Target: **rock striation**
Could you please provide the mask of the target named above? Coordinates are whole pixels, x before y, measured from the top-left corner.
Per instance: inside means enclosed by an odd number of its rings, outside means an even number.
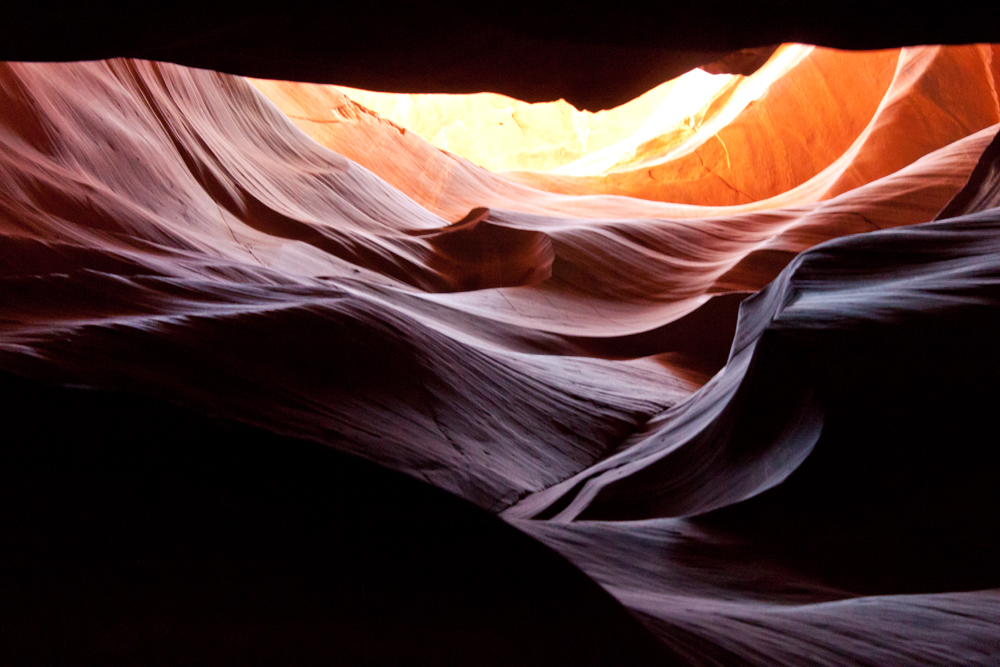
[[[237,656],[418,664],[605,664],[624,655],[633,664],[995,664],[1000,656],[996,423],[1000,125],[995,45],[927,46],[858,53],[787,43],[753,73],[683,75],[662,98],[699,80],[713,83],[690,123],[649,125],[588,155],[594,173],[494,172],[445,151],[331,86],[255,79],[144,59],[0,64],[0,365],[5,425],[2,524],[13,546],[0,554],[2,663],[230,662]]]

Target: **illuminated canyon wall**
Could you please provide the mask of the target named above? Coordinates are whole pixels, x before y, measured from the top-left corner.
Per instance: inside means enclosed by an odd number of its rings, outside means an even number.
[[[41,626],[70,637],[47,647],[42,662],[226,661],[258,650],[303,661],[338,657],[356,663],[609,664],[623,655],[634,664],[994,664],[1000,657],[996,403],[1000,213],[997,208],[1000,46],[923,46],[856,52],[785,43],[747,75],[690,71],[612,110],[584,113],[564,101],[533,104],[490,93],[461,96],[380,93],[329,85],[260,79],[137,59],[0,64],[0,358],[11,437],[4,451],[9,551],[4,616],[11,664],[38,663]]]

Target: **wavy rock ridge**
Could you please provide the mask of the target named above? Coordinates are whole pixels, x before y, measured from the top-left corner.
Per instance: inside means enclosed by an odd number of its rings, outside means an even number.
[[[50,403],[67,416],[77,396],[119,391],[140,396],[150,420],[180,419],[194,433],[222,420],[268,442],[267,452],[300,451],[311,441],[427,482],[495,514],[559,552],[633,612],[645,630],[559,558],[551,566],[637,643],[636,661],[685,664],[991,664],[997,661],[997,457],[992,446],[996,330],[997,147],[996,46],[924,47],[863,54],[785,44],[756,74],[728,76],[686,132],[666,123],[619,152],[603,176],[491,172],[448,154],[327,86],[258,80],[140,60],[0,65],[0,364],[11,394],[35,391],[9,374],[51,386],[10,419]],[[115,631],[87,644],[68,642],[54,660],[114,663]],[[507,546],[517,542],[483,512],[448,496],[441,511],[470,512],[458,520]],[[25,489],[45,465],[12,450],[11,488]],[[23,525],[46,506],[26,491],[15,499],[9,525]],[[237,493],[258,525],[279,500]],[[419,642],[413,659],[463,665],[470,653],[431,656],[432,645]],[[19,623],[17,662],[32,662],[31,623]],[[434,507],[418,483],[397,500]],[[567,620],[560,634],[570,645],[586,625]],[[378,488],[396,485],[380,468],[365,468]],[[367,629],[386,643],[401,621]],[[386,665],[408,654],[387,649],[370,660]],[[28,539],[18,567],[37,558]],[[27,591],[45,570],[25,570]],[[488,613],[490,594],[469,607]],[[578,657],[601,665],[599,650]],[[95,416],[90,433],[110,427]],[[139,566],[129,577],[157,577]],[[173,462],[182,478],[192,466]]]

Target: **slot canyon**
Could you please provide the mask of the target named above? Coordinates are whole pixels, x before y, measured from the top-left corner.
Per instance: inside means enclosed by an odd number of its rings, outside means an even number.
[[[0,665],[983,665],[1000,665],[1000,10],[963,3],[751,3],[591,9],[553,2],[459,10],[380,0],[351,8],[124,8],[98,2],[11,8],[0,34]]]

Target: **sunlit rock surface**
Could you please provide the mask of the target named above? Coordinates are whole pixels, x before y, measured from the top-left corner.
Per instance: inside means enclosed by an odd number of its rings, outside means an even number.
[[[581,111],[564,101],[531,104],[497,94],[487,93],[469,95],[393,94],[338,87],[349,99],[431,142],[436,147],[469,160],[492,171],[523,169],[547,171],[570,163],[629,138],[654,114],[678,83],[672,80],[625,104],[610,110],[595,112]]]
[[[8,400],[4,529],[19,536],[5,560],[4,642],[12,664],[47,663],[222,662],[267,641],[271,605],[316,604],[315,590],[356,590],[324,578],[320,559],[295,569],[317,544],[354,564],[332,566],[346,583],[353,567],[384,595],[467,609],[473,639],[426,640],[435,626],[462,623],[443,612],[402,633],[418,605],[402,604],[380,619],[376,602],[347,627],[361,593],[323,596],[344,640],[381,648],[349,658],[373,663],[552,664],[561,658],[598,665],[626,651],[632,664],[995,664],[1000,658],[996,417],[998,355],[998,47],[979,45],[848,53],[795,44],[782,46],[752,75],[690,73],[597,120],[562,106],[507,104],[530,119],[533,132],[467,134],[468,147],[548,171],[496,172],[446,151],[332,86],[258,80],[142,60],[0,65],[0,359]],[[536,618],[566,618],[540,635],[517,631],[517,591],[541,587],[595,613],[587,622],[556,608]],[[424,549],[412,509],[455,517],[458,538],[427,537],[450,547],[419,557],[430,569],[388,584],[381,579]],[[240,583],[216,576],[257,549],[274,592],[247,602]],[[272,630],[313,658],[335,659],[320,622]],[[509,556],[520,590],[470,566],[479,543]],[[585,155],[567,153],[582,116],[604,144]],[[469,117],[492,123],[499,97],[476,97]],[[217,623],[198,628],[187,611],[209,598]],[[224,540],[212,512],[236,512],[240,529]],[[89,436],[108,433],[92,461],[73,423]],[[517,533],[511,525],[549,546],[603,587]],[[128,564],[122,584],[106,573],[105,560]],[[40,626],[69,639],[52,646],[32,629]],[[213,474],[199,478],[199,456],[211,457]],[[197,653],[225,636],[229,651]],[[311,459],[317,442],[340,458]]]
[[[541,172],[511,174],[516,181],[554,192],[577,194],[615,194],[667,202],[714,206],[747,204],[785,196],[770,205],[786,205],[792,192],[813,200],[833,196],[898,170],[924,154],[998,122],[995,79],[1000,78],[1000,58],[995,58],[996,46],[920,47],[874,52],[846,52],[801,45],[783,45],[751,76],[707,73],[696,69],[623,107],[601,113],[602,126],[620,124],[621,139],[568,163],[561,147],[550,149],[552,167]],[[316,141],[347,154],[408,191],[372,146],[354,148],[353,124],[367,120],[347,100],[374,105],[376,114],[403,128],[408,127],[409,96],[373,95],[311,84],[253,81],[256,85]],[[502,145],[501,154],[514,156],[526,145],[537,146],[538,129],[552,105],[535,105],[522,110],[532,131],[495,126],[480,97],[427,96],[426,107],[448,108],[453,117],[478,129],[456,147],[443,141],[447,123],[437,115],[432,126],[414,118],[411,130],[442,148],[491,169],[543,169],[534,165],[508,166],[514,157],[484,163],[476,158],[490,146]],[[413,147],[409,158],[435,181],[461,177],[450,156]],[[560,118],[547,124],[555,135],[568,132],[573,123]]]

